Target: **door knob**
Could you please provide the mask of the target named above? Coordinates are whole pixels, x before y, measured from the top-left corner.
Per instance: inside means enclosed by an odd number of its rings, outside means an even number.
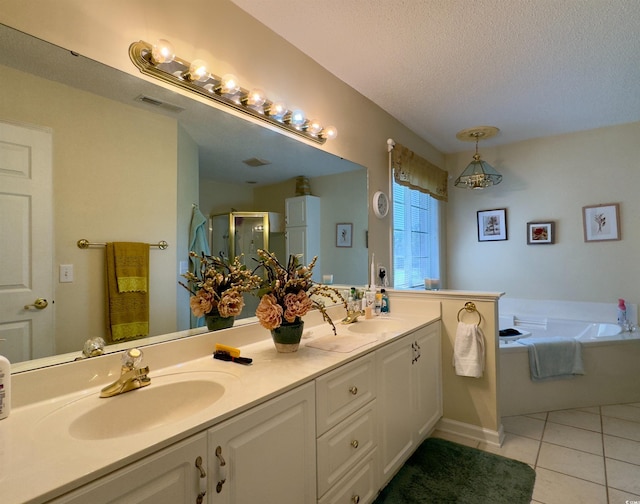
[[[39,310],[45,309],[48,305],[48,303],[46,299],[41,298],[37,298],[34,303],[34,304],[24,306],[24,309],[27,310],[31,308],[35,308]]]

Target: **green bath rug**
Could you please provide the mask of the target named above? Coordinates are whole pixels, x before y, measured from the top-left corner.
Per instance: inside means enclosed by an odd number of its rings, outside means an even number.
[[[379,495],[373,504],[530,504],[535,478],[535,472],[531,467],[524,463],[437,438],[428,438],[416,451]]]

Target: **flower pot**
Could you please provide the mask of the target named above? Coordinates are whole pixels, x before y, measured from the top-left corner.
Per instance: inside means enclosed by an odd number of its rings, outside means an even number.
[[[303,321],[290,323],[284,322],[277,328],[271,330],[271,334],[277,351],[281,353],[286,353],[297,352],[303,331],[304,323]]]
[[[229,328],[233,326],[234,322],[234,317],[223,317],[218,313],[214,313],[205,315],[205,320],[207,327],[210,331],[214,331]]]

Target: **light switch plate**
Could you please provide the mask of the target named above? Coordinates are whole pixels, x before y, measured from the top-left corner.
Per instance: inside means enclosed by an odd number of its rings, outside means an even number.
[[[59,267],[59,283],[69,283],[73,282],[74,278],[74,272],[72,264],[61,264]]]

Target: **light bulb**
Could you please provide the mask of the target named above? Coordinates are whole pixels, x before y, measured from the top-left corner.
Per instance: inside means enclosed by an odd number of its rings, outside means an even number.
[[[151,55],[152,61],[155,64],[169,63],[173,61],[175,57],[175,51],[173,45],[168,41],[163,39],[159,39],[154,46],[153,44]]]
[[[279,102],[275,102],[271,104],[268,111],[268,115],[279,121],[281,121],[287,112],[288,110],[286,104],[280,101]]]
[[[192,81],[196,81],[203,82],[209,79],[210,75],[207,64],[205,61],[198,59],[193,61],[190,65],[189,70],[186,76],[188,80]]]
[[[266,101],[266,97],[264,92],[260,89],[255,88],[250,91],[247,96],[246,101],[246,105],[256,108],[261,108]]]
[[[297,128],[301,128],[305,123],[306,119],[305,113],[301,110],[299,109],[295,109],[291,114],[290,120],[290,124],[295,127]]]
[[[315,136],[317,135],[321,132],[323,128],[322,126],[317,120],[313,119],[314,120],[310,120],[307,128],[307,132]]]
[[[323,138],[331,140],[336,138],[338,133],[336,128],[333,126],[327,126],[321,131],[320,136]]]
[[[220,93],[225,94],[232,95],[237,93],[240,89],[237,78],[231,74],[227,74],[222,77],[220,88]]]

